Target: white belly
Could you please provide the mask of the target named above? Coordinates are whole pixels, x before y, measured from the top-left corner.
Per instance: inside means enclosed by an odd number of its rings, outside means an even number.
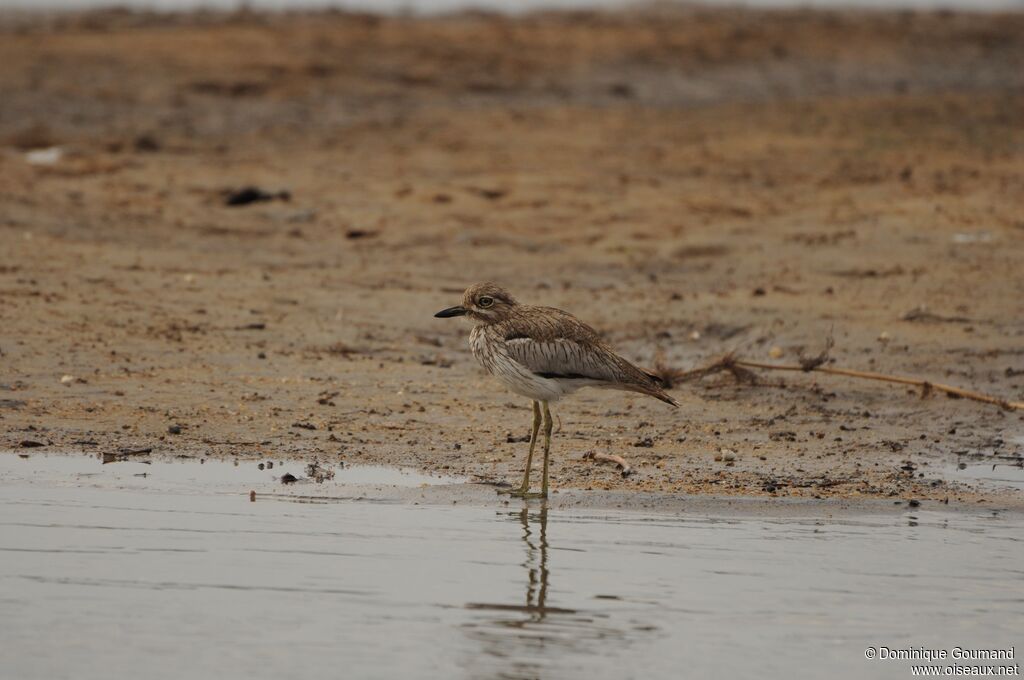
[[[497,342],[489,342],[484,333],[474,329],[470,337],[470,344],[473,354],[487,371],[496,377],[511,391],[532,400],[553,402],[591,383],[592,381],[577,379],[570,380],[557,378],[547,378],[537,375],[509,356]]]

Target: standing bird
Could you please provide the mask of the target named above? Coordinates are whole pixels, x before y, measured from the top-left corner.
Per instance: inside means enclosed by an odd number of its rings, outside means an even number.
[[[534,418],[529,452],[522,486],[508,493],[521,497],[547,497],[550,441],[552,422],[549,404],[580,388],[589,386],[633,391],[649,395],[675,407],[678,403],[662,389],[660,379],[644,371],[617,354],[601,339],[596,331],[570,314],[559,309],[519,304],[507,291],[493,283],[480,283],[472,286],[465,291],[461,305],[445,309],[434,315],[439,318],[467,316],[476,323],[469,336],[472,353],[488,372],[497,377],[512,391],[532,400]],[[531,465],[542,417],[545,435],[542,489],[540,493],[529,493]]]

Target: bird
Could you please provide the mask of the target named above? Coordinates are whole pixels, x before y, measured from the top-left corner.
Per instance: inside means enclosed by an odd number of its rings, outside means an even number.
[[[549,404],[586,386],[631,391],[651,396],[677,408],[679,403],[664,391],[662,379],[636,366],[615,352],[594,329],[571,314],[556,308],[521,304],[506,290],[495,283],[485,282],[470,286],[464,293],[461,304],[441,310],[433,316],[439,318],[466,317],[474,323],[469,340],[472,353],[487,372],[495,376],[512,392],[532,400],[533,414],[532,434],[522,485],[505,493],[522,498],[546,498],[548,494],[548,478],[552,420]],[[542,489],[539,493],[530,493],[530,475],[537,438],[542,422],[544,430]]]

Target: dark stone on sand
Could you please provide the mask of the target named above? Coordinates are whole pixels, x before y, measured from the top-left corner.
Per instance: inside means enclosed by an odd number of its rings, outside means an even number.
[[[285,190],[274,192],[270,192],[254,186],[248,186],[237,190],[229,190],[226,194],[224,201],[226,206],[233,207],[238,207],[260,202],[265,202],[275,200],[289,201],[291,198],[291,193]]]

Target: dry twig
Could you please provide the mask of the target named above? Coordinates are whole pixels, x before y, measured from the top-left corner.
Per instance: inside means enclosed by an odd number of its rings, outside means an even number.
[[[718,361],[702,368],[686,371],[670,367],[664,363],[661,355],[657,356],[651,375],[661,382],[664,389],[670,389],[683,383],[699,380],[709,375],[725,370],[729,371],[739,383],[757,384],[758,380],[756,374],[738,365],[735,355],[730,353]]]
[[[619,467],[623,477],[629,476],[632,472],[631,466],[620,456],[612,454],[606,454],[594,452],[587,452],[582,459],[589,459],[595,462],[601,462],[612,463]]]
[[[728,371],[740,382],[756,383],[756,375],[749,369],[813,372],[915,386],[921,390],[921,398],[927,398],[934,391],[942,392],[953,398],[964,398],[995,405],[1007,410],[1024,410],[1024,402],[1012,401],[998,397],[941,383],[934,382],[919,378],[899,376],[823,365],[829,361],[828,354],[834,344],[830,334],[823,352],[813,358],[801,358],[799,364],[775,364],[741,359],[731,353],[704,367],[688,371],[675,371],[676,383],[695,380],[723,371]]]

